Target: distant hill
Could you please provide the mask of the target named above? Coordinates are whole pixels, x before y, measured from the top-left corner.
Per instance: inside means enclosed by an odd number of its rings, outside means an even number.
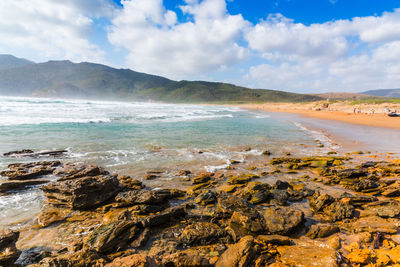
[[[396,98],[400,98],[400,89],[380,89],[376,90],[371,90],[361,93],[364,94],[375,96],[384,97]]]
[[[24,59],[18,58],[14,56],[10,55],[0,54],[0,70],[10,69],[13,68],[20,67],[31,64],[34,64],[34,62]]]
[[[123,100],[159,101],[172,102],[299,102],[321,100],[318,96],[289,93],[280,91],[246,88],[224,83],[197,81],[174,81],[158,76],[137,72],[127,69],[116,69],[104,65],[89,63],[73,63],[69,61],[50,61],[45,63],[30,64],[15,68],[0,70],[0,95],[79,98],[94,99]]]
[[[361,93],[356,93],[338,92],[331,92],[327,93],[315,94],[315,95],[326,99],[337,100],[356,100],[370,98],[373,96]]]

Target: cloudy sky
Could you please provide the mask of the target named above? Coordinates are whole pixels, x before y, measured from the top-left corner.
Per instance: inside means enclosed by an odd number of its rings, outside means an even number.
[[[319,92],[338,91],[357,92],[371,89],[400,88],[400,4],[398,0],[205,0],[16,0],[10,1],[0,0],[0,54],[11,54],[38,62],[66,59],[76,62],[87,61],[106,64],[120,68],[130,68],[137,71],[160,75],[173,79],[224,81],[254,88],[266,88],[297,92]]]

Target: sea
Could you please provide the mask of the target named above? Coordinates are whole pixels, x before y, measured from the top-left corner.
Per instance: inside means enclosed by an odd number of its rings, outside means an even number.
[[[276,156],[289,154],[306,155],[325,153],[338,148],[324,132],[309,129],[299,122],[268,113],[251,111],[229,106],[99,101],[16,97],[0,97],[0,170],[5,170],[10,163],[36,161],[42,159],[20,158],[11,158],[1,155],[12,150],[30,149],[35,151],[68,150],[67,156],[57,159],[61,161],[100,165],[111,172],[142,179],[148,170],[163,170],[167,176],[149,184],[154,187],[174,186],[174,177],[179,170],[196,170],[213,171],[229,166],[230,160],[243,161],[249,155],[261,155],[266,149]],[[34,186],[23,191],[0,196],[0,226],[25,223],[39,213],[43,203],[43,193]],[[0,182],[5,181],[5,177],[0,177]]]

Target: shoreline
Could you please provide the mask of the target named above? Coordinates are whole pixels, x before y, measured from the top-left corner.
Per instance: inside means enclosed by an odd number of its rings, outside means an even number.
[[[377,111],[373,114],[368,114],[364,113],[354,115],[349,109],[350,107],[343,108],[342,110],[320,110],[318,111],[314,109],[309,105],[299,104],[293,104],[280,103],[276,104],[251,104],[236,105],[234,106],[250,110],[273,112],[296,114],[311,118],[334,121],[338,121],[353,124],[375,127],[395,129],[400,130],[400,118],[390,117],[374,106]],[[370,110],[374,107],[364,107],[364,110]]]

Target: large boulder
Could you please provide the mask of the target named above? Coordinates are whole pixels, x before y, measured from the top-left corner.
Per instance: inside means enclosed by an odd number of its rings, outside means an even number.
[[[275,206],[271,206],[266,209],[264,213],[264,217],[265,221],[266,231],[272,234],[276,234],[287,235],[295,231],[298,227],[302,225],[304,221],[304,212],[288,207]]]
[[[231,266],[242,267],[251,266],[251,262],[252,262],[256,253],[254,247],[254,238],[251,236],[245,236],[237,243],[229,247],[220,257],[216,263],[215,267],[222,267]]]
[[[179,241],[183,246],[202,245],[206,245],[215,243],[219,241],[219,239],[225,236],[226,232],[217,225],[213,223],[207,222],[198,222],[188,226],[184,229],[179,237]]]
[[[278,252],[281,257],[281,261],[288,266],[309,266],[338,267],[338,259],[335,250],[330,248],[313,245],[308,245],[306,246],[282,246],[277,248]]]
[[[18,250],[15,245],[19,237],[19,232],[3,229],[4,230],[0,230],[0,266],[13,266],[14,262],[18,259],[21,253],[22,252]]]
[[[144,204],[155,205],[165,204],[167,200],[173,198],[183,196],[184,192],[179,190],[173,189],[163,189],[159,190],[134,190],[123,192],[121,192],[115,197],[115,201],[123,205],[129,206],[134,205]]]
[[[116,250],[125,248],[134,237],[138,230],[135,226],[134,222],[130,221],[120,221],[102,225],[96,229],[91,233],[87,237],[84,242],[84,247],[96,251],[100,253],[108,253],[112,252]]]
[[[107,175],[101,175],[99,176],[88,176],[76,179],[52,182],[41,187],[41,190],[45,193],[47,203],[54,206],[82,210],[92,208],[100,205],[101,204],[117,195],[120,190],[120,186],[118,181],[115,177]]]

